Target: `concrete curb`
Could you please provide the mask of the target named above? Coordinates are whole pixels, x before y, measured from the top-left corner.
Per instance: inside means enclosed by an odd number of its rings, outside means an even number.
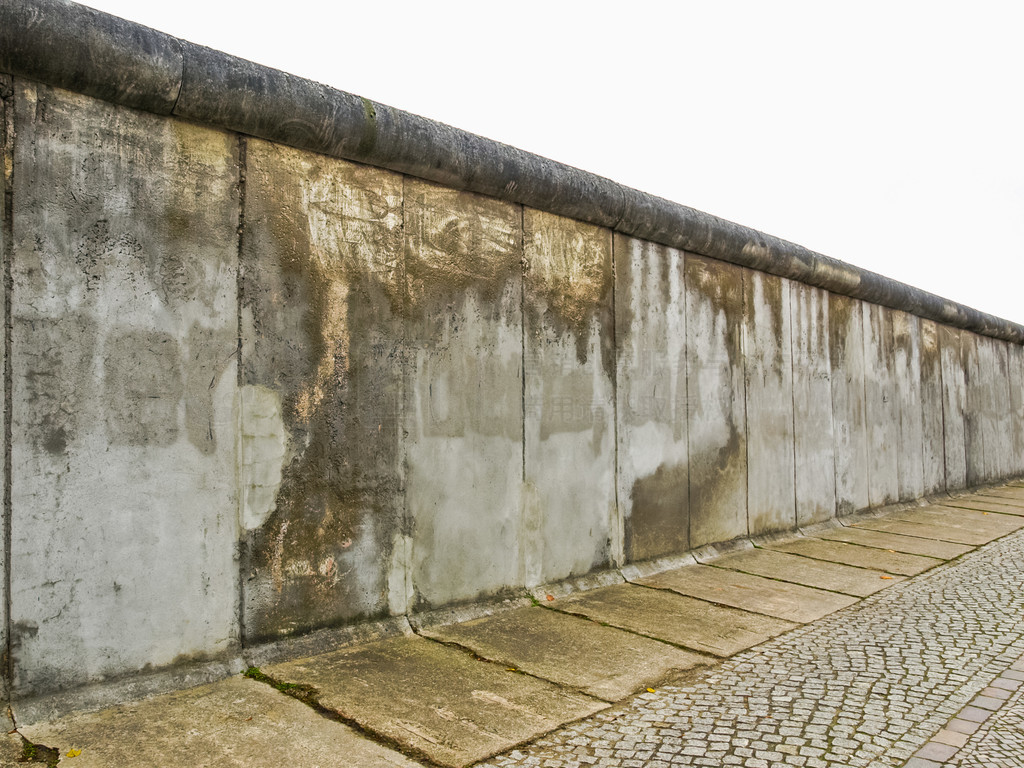
[[[178,117],[312,151],[372,165],[606,227],[631,236],[777,275],[998,339],[1024,345],[1024,326],[998,318],[786,241],[545,158],[336,89],[181,40],[149,28],[63,0],[0,0],[0,70],[138,109]]]

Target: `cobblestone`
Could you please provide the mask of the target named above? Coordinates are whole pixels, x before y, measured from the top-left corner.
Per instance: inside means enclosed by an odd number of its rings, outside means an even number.
[[[647,693],[481,765],[496,768],[542,764],[562,768],[586,765],[639,765],[646,766],[735,765],[753,768],[794,765],[810,768],[900,768],[976,695],[1024,653],[1024,533],[1017,532],[938,569],[902,583],[807,626],[742,653],[710,669],[693,672],[684,681]],[[1019,693],[974,734],[950,764],[959,768],[1024,767],[1024,704]],[[624,758],[624,751],[639,752],[641,740],[654,751],[647,757]],[[673,753],[663,749],[669,735],[684,747]],[[799,739],[795,754],[779,748],[791,738]]]

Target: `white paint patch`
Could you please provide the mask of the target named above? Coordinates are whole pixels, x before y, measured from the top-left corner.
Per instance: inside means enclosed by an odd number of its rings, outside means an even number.
[[[287,438],[282,413],[280,395],[271,389],[254,385],[248,385],[240,389],[240,436],[241,440],[240,477],[242,496],[242,525],[247,530],[253,530],[263,525],[276,507],[276,499],[280,486],[287,445]]]

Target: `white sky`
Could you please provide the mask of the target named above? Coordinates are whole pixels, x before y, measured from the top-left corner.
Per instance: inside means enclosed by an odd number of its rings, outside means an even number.
[[[792,241],[1008,319],[1024,323],[1024,43],[1024,4],[1017,0],[808,2],[683,1],[561,2],[323,2],[88,0],[87,4],[169,33],[502,141]]]

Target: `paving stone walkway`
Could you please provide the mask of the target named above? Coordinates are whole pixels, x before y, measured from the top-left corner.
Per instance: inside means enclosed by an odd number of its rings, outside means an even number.
[[[690,671],[690,679],[647,693],[480,765],[561,768],[576,766],[711,766],[839,768],[942,765],[913,756],[968,703],[1024,654],[1024,531],[996,541],[952,563],[870,597],[807,626],[739,654],[714,667]],[[989,727],[978,730],[951,765],[973,767],[1024,766],[1024,702],[1018,697],[992,718]]]

